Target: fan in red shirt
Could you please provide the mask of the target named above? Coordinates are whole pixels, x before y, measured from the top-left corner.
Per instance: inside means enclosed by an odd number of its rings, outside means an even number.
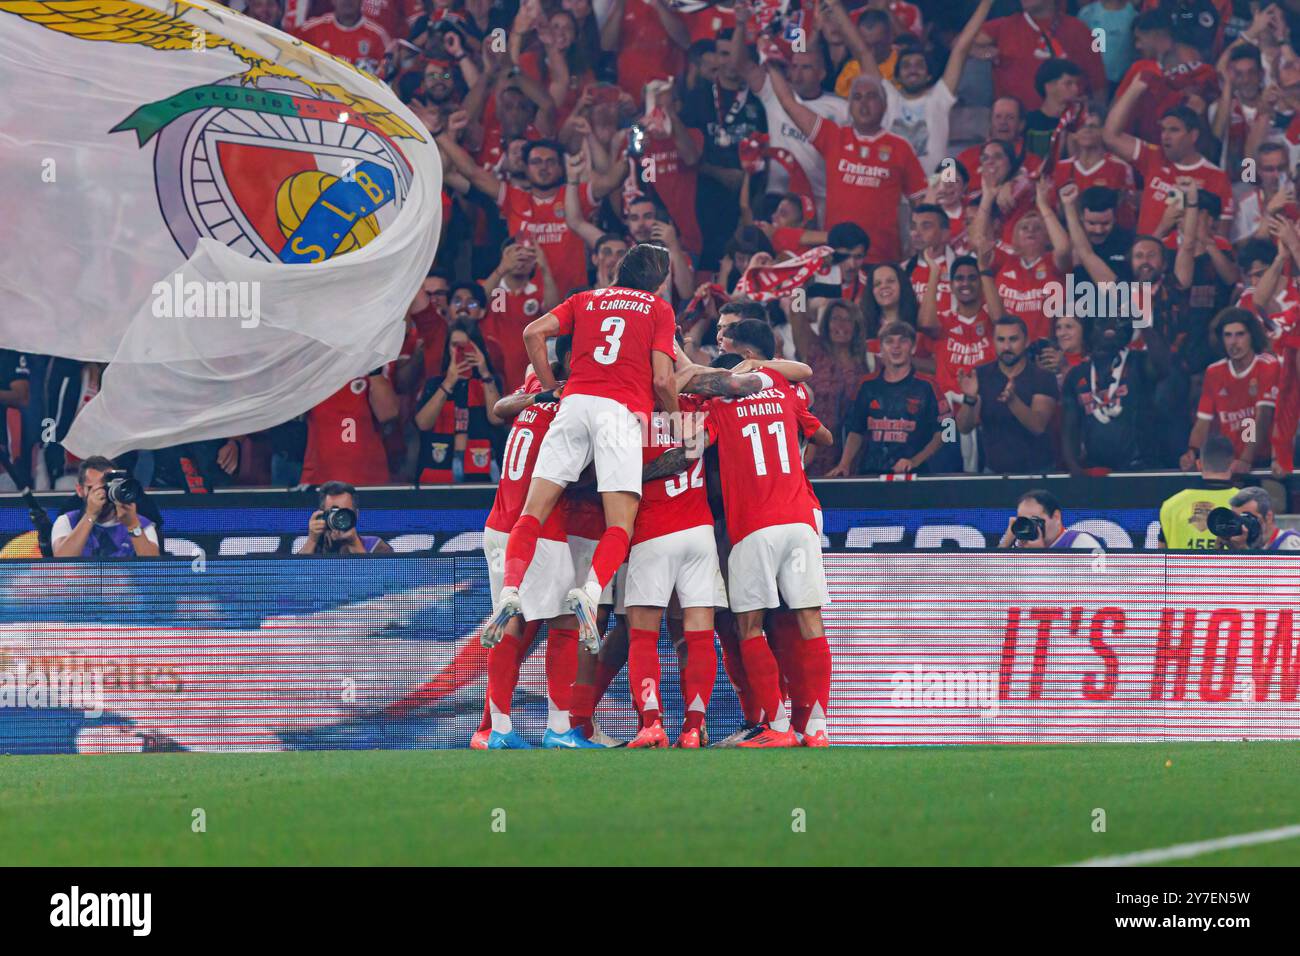
[[[1294,471],[1294,451],[1297,432],[1300,427],[1300,306],[1292,305],[1286,311],[1270,316],[1266,330],[1279,364],[1278,396],[1272,438],[1273,472],[1276,477],[1282,477]]]
[[[1087,83],[1086,92],[1104,92],[1107,88],[1102,58],[1095,48],[1092,33],[1082,20],[1060,13],[1057,0],[1021,0],[1022,12],[986,22],[976,40],[976,49],[997,46],[993,74],[995,96],[1015,96],[1027,110],[1037,109],[1043,101],[1034,84],[1037,68],[1043,61],[1054,57],[1067,59],[1078,65],[1084,72]]]
[[[397,419],[400,404],[391,384],[380,371],[352,380],[307,413],[307,440],[300,482],[310,485],[319,485],[329,481],[343,481],[359,487],[389,484],[390,478],[386,455],[380,431],[383,425]]]
[[[984,145],[990,141],[1000,141],[1010,144],[1014,153],[1023,157],[1023,165],[1028,173],[1033,174],[1041,167],[1042,159],[1034,153],[1024,154],[1025,115],[1023,106],[1016,98],[1007,96],[995,99],[991,109],[989,129],[986,139],[963,150],[956,158],[957,162],[965,170],[968,183],[978,183]]]
[[[913,149],[906,140],[882,129],[886,100],[879,76],[860,75],[853,80],[850,95],[850,126],[842,127],[820,116],[798,101],[784,75],[769,61],[769,75],[773,91],[791,119],[826,158],[828,226],[847,221],[862,224],[870,238],[867,261],[871,263],[899,261],[902,252],[898,213],[905,200],[917,200],[926,188],[926,178]]]
[[[730,610],[735,615],[745,673],[751,694],[766,718],[766,726],[737,745],[743,747],[787,747],[799,744],[783,703],[777,662],[767,641],[762,639],[765,612],[783,605],[795,614],[801,638],[793,649],[798,663],[791,681],[792,696],[812,701],[803,735],[807,746],[826,746],[825,717],[829,699],[831,660],[822,622],[821,607],[829,601],[821,555],[819,507],[803,467],[798,436],[825,431],[810,415],[801,425],[802,401],[793,386],[775,370],[758,371],[763,389],[744,398],[715,399],[708,403],[704,443],[717,445],[728,538],[731,543],[727,574]],[[775,336],[762,320],[744,320],[728,328],[727,338],[771,360]]]
[[[524,329],[524,340],[534,368],[544,387],[554,389],[556,382],[546,362],[546,340],[561,335],[573,334],[571,374],[565,385],[560,412],[543,443],[523,513],[512,530],[507,548],[503,590],[481,640],[490,648],[519,607],[518,587],[533,558],[540,529],[563,492],[593,460],[607,525],[594,553],[586,584],[569,592],[565,607],[577,615],[584,645],[593,653],[599,650],[596,610],[602,593],[627,555],[641,491],[643,426],[657,402],[662,411],[677,413],[675,315],[662,296],[670,280],[670,257],[666,246],[641,242],[624,255],[614,287],[575,294]]]
[[[703,154],[704,133],[682,122],[679,113],[680,101],[673,90],[662,90],[657,95],[658,108],[640,119],[640,123],[645,132],[639,157],[635,157],[642,189],[656,194],[678,229],[682,246],[697,257],[701,252],[703,240],[696,212],[696,200],[698,185],[698,165]]]
[[[1274,414],[1278,398],[1280,364],[1268,351],[1268,339],[1260,320],[1251,313],[1239,308],[1222,310],[1213,327],[1227,357],[1210,365],[1205,372],[1196,420],[1189,439],[1189,447],[1180,460],[1180,465],[1186,472],[1195,469],[1199,452],[1210,432],[1212,423],[1232,441],[1235,453],[1231,471],[1241,474],[1268,462]]]
[[[606,49],[617,50],[617,73],[619,86],[633,97],[641,97],[650,80],[681,76],[685,63],[684,51],[691,43],[688,27],[665,0],[613,0],[606,17],[602,37]]]
[[[307,20],[296,33],[302,40],[351,63],[358,68],[382,77],[386,59],[392,49],[394,41],[389,33],[379,24],[362,16],[362,0],[333,0],[333,13]]]
[[[1120,198],[1117,215],[1120,225],[1130,229],[1134,223],[1136,181],[1133,168],[1130,164],[1106,151],[1102,135],[1103,119],[1091,110],[1082,117],[1078,130],[1070,136],[1070,156],[1058,161],[1051,174],[1055,195],[1067,184],[1074,183],[1081,194],[1089,188],[1099,186],[1115,190]]]
[[[556,284],[542,248],[525,237],[521,240],[508,239],[503,246],[501,262],[484,283],[489,305],[480,324],[485,336],[498,342],[501,348],[503,365],[499,370],[505,377],[505,388],[512,391],[523,384],[529,360],[521,335],[528,324],[557,305],[560,300]]]
[[[961,401],[960,374],[995,359],[992,334],[994,321],[1002,312],[999,302],[994,302],[991,309],[985,305],[979,266],[974,257],[965,256],[955,259],[950,269],[952,287],[951,308],[937,308],[938,283],[928,284],[922,294],[917,329],[935,342],[930,347],[936,362],[935,380],[940,395],[954,401]]]
[[[1231,184],[1222,170],[1208,161],[1196,148],[1201,120],[1189,107],[1181,106],[1165,111],[1160,120],[1161,144],[1157,146],[1123,132],[1126,118],[1146,87],[1144,78],[1139,75],[1111,109],[1102,132],[1108,148],[1121,158],[1131,160],[1143,179],[1137,229],[1138,235],[1151,235],[1162,238],[1177,225],[1182,210],[1170,207],[1169,196],[1174,193],[1181,195],[1174,182],[1182,175],[1196,181],[1198,189],[1218,196],[1222,204],[1222,231],[1226,231],[1233,218],[1233,200]]]
[[[1037,209],[1022,216],[1015,226],[1012,243],[1012,254],[999,253],[994,256],[1001,261],[996,277],[996,289],[1003,310],[1022,319],[1027,326],[1029,342],[1052,337],[1052,320],[1044,311],[1053,284],[1059,289],[1064,283],[1064,270],[1071,268],[1069,236],[1050,207],[1051,186],[1041,178],[1036,185]],[[980,217],[986,218],[993,202],[982,198]],[[976,231],[988,235],[977,220]]]

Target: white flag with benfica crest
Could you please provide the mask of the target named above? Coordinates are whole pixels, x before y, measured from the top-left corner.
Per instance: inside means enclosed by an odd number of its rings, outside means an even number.
[[[441,221],[441,173],[437,151],[424,127],[379,80],[265,25],[205,0],[0,0],[0,210],[0,347],[109,363],[100,392],[78,416],[64,444],[77,455],[106,454],[246,433],[275,425],[314,406],[347,382],[395,358],[403,338],[405,312],[433,260]]]

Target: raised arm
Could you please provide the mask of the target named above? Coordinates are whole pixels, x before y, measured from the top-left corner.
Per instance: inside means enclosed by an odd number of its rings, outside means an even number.
[[[457,171],[467,179],[473,187],[488,196],[495,202],[500,200],[502,182],[491,172],[478,165],[473,158],[456,139],[456,133],[467,127],[469,118],[467,113],[463,110],[452,114],[448,119],[446,131],[434,140],[444,156],[450,161]]]
[[[1103,130],[1103,141],[1110,150],[1127,162],[1133,162],[1136,158],[1141,143],[1139,139],[1124,131],[1127,125],[1130,114],[1138,101],[1147,89],[1146,81],[1142,75],[1138,73],[1133,79],[1129,86],[1114,104],[1107,115]]]
[[[1068,183],[1059,191],[1071,240],[1071,252],[1073,257],[1087,272],[1094,282],[1115,282],[1117,277],[1113,270],[1096,254],[1084,230],[1078,209],[1079,191],[1076,184]]]
[[[941,80],[951,93],[955,94],[961,79],[964,67],[972,48],[991,9],[994,0],[980,0],[972,16],[954,42],[946,67]]]
[[[1063,272],[1068,271],[1071,267],[1071,240],[1052,207],[1051,200],[1052,184],[1050,180],[1041,176],[1036,183],[1036,204],[1040,215],[1044,222],[1052,246],[1055,265]]]
[[[820,117],[806,106],[798,101],[789,85],[788,81],[782,72],[769,61],[767,68],[768,78],[772,85],[773,91],[782,106],[795,124],[806,137],[812,138]]]

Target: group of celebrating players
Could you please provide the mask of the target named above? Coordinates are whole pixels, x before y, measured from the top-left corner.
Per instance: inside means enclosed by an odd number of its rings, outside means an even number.
[[[575,294],[523,330],[531,367],[526,385],[497,404],[495,414],[512,419],[498,491],[483,534],[494,607],[480,637],[488,652],[488,687],[482,723],[470,742],[475,749],[525,749],[531,747],[513,727],[509,713],[522,661],[545,621],[548,715],[544,747],[597,748],[616,745],[593,721],[594,709],[625,661],[640,728],[629,748],[667,748],[657,643],[664,616],[678,656],[685,717],[674,746],[695,749],[708,744],[705,719],[717,669],[715,631],[747,725],[717,745],[747,747],[829,746],[826,725],[832,662],[820,611],[829,598],[821,557],[821,507],[803,468],[803,442],[830,444],[832,435],[808,410],[807,365],[775,359],[771,327],[757,319],[719,322],[720,355],[709,368],[691,363],[680,348],[673,309],[663,297],[669,277],[669,251],[656,243],[640,243],[624,254],[613,286]],[[610,612],[622,619],[603,642]]]

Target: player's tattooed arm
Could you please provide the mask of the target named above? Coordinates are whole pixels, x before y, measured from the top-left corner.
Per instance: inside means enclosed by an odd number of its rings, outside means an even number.
[[[687,468],[691,462],[685,447],[678,447],[669,450],[643,468],[643,483],[677,474]]]
[[[732,373],[738,373],[768,369],[777,372],[794,385],[808,380],[812,374],[811,367],[802,362],[792,360],[778,359],[762,360],[750,359],[736,366]]]
[[[684,393],[707,397],[743,397],[759,391],[763,388],[763,378],[756,373],[735,374],[723,369],[709,369],[693,375],[679,390]]]

